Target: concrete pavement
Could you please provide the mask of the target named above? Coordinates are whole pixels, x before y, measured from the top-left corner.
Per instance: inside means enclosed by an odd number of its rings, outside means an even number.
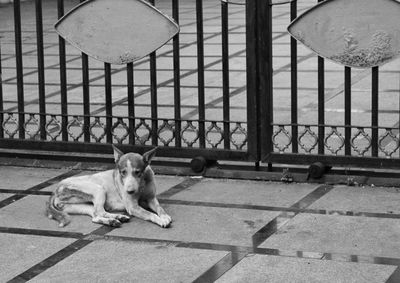
[[[44,213],[45,202],[58,181],[70,175],[94,173],[70,167],[56,168],[14,166],[1,164],[0,171],[0,282],[85,282],[305,282],[399,282],[400,246],[398,242],[400,231],[399,189],[387,187],[352,187],[317,184],[283,183],[275,182],[161,175],[156,174],[159,200],[175,221],[170,229],[162,229],[151,223],[134,218],[120,228],[115,229],[95,224],[87,216],[74,216],[70,225],[60,229],[56,222],[47,218]]]

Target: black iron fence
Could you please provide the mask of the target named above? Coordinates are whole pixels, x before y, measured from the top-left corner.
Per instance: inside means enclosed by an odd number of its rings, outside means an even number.
[[[0,148],[9,149],[84,152],[97,153],[110,152],[109,143],[116,143],[126,150],[144,151],[153,146],[160,146],[159,156],[190,158],[200,155],[210,159],[295,164],[308,164],[319,161],[342,166],[397,167],[399,163],[399,97],[399,88],[383,89],[379,87],[381,73],[378,67],[365,71],[336,67],[310,52],[306,53],[286,31],[287,25],[302,11],[315,4],[311,2],[255,0],[234,2],[211,0],[198,0],[188,1],[170,0],[151,2],[181,25],[181,32],[162,48],[139,61],[121,67],[95,61],[74,49],[55,33],[53,25],[66,11],[80,2],[70,0],[21,2],[14,0],[13,6],[4,6],[0,9],[11,11],[13,24],[1,26],[0,49]],[[359,106],[359,89],[353,98],[354,85],[369,76],[371,85],[362,89],[364,98],[369,91],[369,106]],[[383,71],[385,79],[399,82],[399,61]],[[391,95],[393,102],[385,103],[385,109],[378,108],[382,92]],[[23,23],[30,8],[35,23]],[[339,76],[344,81],[333,88],[330,80],[337,81]],[[380,113],[389,114],[380,121]],[[342,116],[343,120],[330,118]],[[341,98],[341,102],[331,100]]]
[[[160,146],[159,155],[167,156],[191,157],[199,155],[215,159],[249,160],[247,125],[246,116],[237,120],[230,119],[230,97],[232,90],[229,83],[229,44],[228,35],[230,31],[244,27],[244,22],[229,28],[228,23],[228,2],[207,3],[208,7],[203,8],[203,1],[191,1],[183,3],[183,10],[178,0],[160,1],[158,6],[179,24],[181,15],[185,18],[181,28],[184,34],[176,36],[160,50],[137,62],[128,64],[123,67],[95,62],[85,54],[79,54],[60,37],[55,41],[56,35],[51,25],[43,32],[43,12],[42,1],[46,6],[46,13],[57,12],[57,19],[65,14],[65,4],[69,9],[79,2],[58,0],[55,8],[50,1],[38,0],[30,4],[13,1],[14,26],[3,33],[14,33],[15,39],[1,44],[8,44],[9,54],[2,54],[2,61],[15,60],[16,76],[3,77],[1,90],[16,84],[15,92],[0,96],[1,148],[38,149],[54,151],[100,152],[109,151],[108,143],[116,143],[129,150],[144,151],[147,147]],[[21,9],[35,9],[35,38],[24,39],[24,31],[20,24],[25,20],[21,15]],[[205,69],[220,65],[213,73],[220,72],[220,86],[206,87]],[[218,15],[207,15],[206,21],[220,21],[219,31],[204,30],[203,10],[211,11],[220,6]],[[204,40],[219,39],[210,46],[221,51],[217,55],[205,56]],[[208,118],[205,111],[210,105],[219,103],[220,97],[222,106],[217,108],[219,119]],[[37,57],[37,66],[25,68],[24,60],[28,57]],[[182,105],[182,99],[188,99],[196,96],[195,103]],[[179,55],[185,49],[196,48],[190,55]],[[181,85],[182,80],[188,78],[197,84]],[[205,95],[218,92],[218,97],[210,101]],[[36,48],[24,53],[23,48],[25,44],[33,48],[36,41]],[[25,78],[32,75],[37,77],[37,81],[25,82]],[[242,93],[246,90],[244,84],[233,92]],[[242,49],[234,53],[240,55],[245,53],[245,44]],[[182,59],[189,66],[181,68]],[[50,81],[45,77],[53,70]],[[15,51],[10,48],[10,41],[15,46]],[[242,14],[243,10],[239,9],[233,13]],[[49,86],[55,89],[48,93]],[[47,63],[48,56],[53,60]],[[186,42],[180,42],[183,36]],[[11,73],[9,69],[2,73]],[[44,44],[44,37],[49,41]],[[32,86],[37,87],[32,93]],[[135,80],[137,74],[141,79]],[[246,112],[245,106],[240,109]],[[211,62],[204,61],[211,58]]]

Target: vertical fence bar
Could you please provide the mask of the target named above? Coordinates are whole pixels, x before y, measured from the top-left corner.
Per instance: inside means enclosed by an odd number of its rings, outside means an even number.
[[[318,126],[318,153],[320,154],[324,154],[325,148],[324,142],[325,136],[325,126],[324,128],[325,120],[325,67],[324,60],[323,58],[318,56]]]
[[[258,72],[258,66],[259,62],[257,57],[258,51],[258,36],[257,13],[258,1],[246,1],[246,71],[247,93],[247,112],[248,134],[248,151],[250,158],[257,162],[260,160],[260,131],[261,133],[259,110],[259,91],[258,87],[259,83]]]
[[[82,73],[83,99],[83,103],[84,125],[84,141],[86,142],[90,142],[90,134],[89,130],[90,120],[90,106],[89,73],[89,68],[88,55],[82,53]]]
[[[4,134],[3,125],[4,117],[3,110],[4,112],[3,99],[3,92],[2,73],[2,61],[1,42],[1,37],[0,39],[0,138],[4,138]]]
[[[89,76],[89,62],[88,55],[84,53],[83,52],[81,56],[82,66],[82,76],[83,98],[83,103],[84,125],[84,141],[86,142],[90,142],[90,97]],[[81,4],[85,0],[80,0]]]
[[[38,75],[38,86],[39,98],[40,128],[40,138],[45,141],[46,138],[46,113],[45,90],[45,75],[44,58],[43,35],[43,27],[42,4],[42,0],[35,0],[36,22],[36,29],[37,51]]]
[[[19,138],[24,140],[25,136],[24,123],[25,118],[24,111],[24,93],[23,70],[22,45],[21,15],[20,6],[20,0],[14,0],[14,18],[15,48],[16,64],[17,82],[18,118],[18,124]]]
[[[174,36],[173,41],[173,58],[174,80],[174,106],[175,128],[175,147],[181,147],[181,97],[180,74],[180,44],[179,33]],[[172,16],[178,25],[179,23],[179,0],[172,0]]]
[[[344,108],[345,114],[345,155],[351,155],[351,123],[351,68],[349,67],[345,67],[344,76],[344,82],[345,110]]]
[[[372,90],[371,88],[372,96],[372,115],[371,119],[372,131],[372,156],[377,157],[378,155],[378,109],[379,111],[378,105],[379,83],[379,67],[373,67],[372,70]]]
[[[205,97],[204,62],[204,41],[203,18],[203,5],[202,0],[196,0],[196,11],[197,33],[197,56],[198,78],[198,93],[199,131],[199,142],[200,148],[205,148]]]
[[[157,73],[156,56],[156,52],[152,52],[150,55],[150,77],[151,99],[151,106],[152,128],[151,134],[152,138],[152,145],[156,146],[158,142],[158,110],[157,104],[158,106],[157,95]],[[153,5],[155,4],[155,0],[150,0],[149,2]]]
[[[157,109],[158,109],[157,105],[158,101],[157,96],[157,80],[156,53],[154,52],[150,54],[150,72],[151,94],[151,106],[152,128],[151,134],[152,138],[152,145],[157,145],[158,137],[158,131],[157,133],[158,127],[158,113]]]
[[[229,150],[230,146],[230,127],[229,123],[230,119],[230,94],[229,85],[230,87],[229,78],[229,35],[228,30],[229,26],[228,17],[228,2],[221,1],[221,9],[222,47],[222,69],[223,103],[223,119],[224,123],[223,126],[223,130],[224,148]]]
[[[68,110],[67,87],[67,78],[66,59],[66,55],[65,40],[60,36],[58,37],[59,45],[59,54],[60,84],[61,106],[61,113],[62,141],[68,141],[68,133],[67,129],[68,119]],[[58,18],[60,19],[64,14],[64,0],[58,0],[57,3]]]
[[[131,144],[135,144],[135,137],[134,133],[135,125],[135,119],[134,94],[134,80],[133,63],[128,63],[127,66],[127,88],[128,94],[127,92],[128,98],[128,106],[129,126],[129,143]]]
[[[258,65],[259,71],[259,86],[260,106],[258,115],[261,117],[261,139],[265,155],[267,158],[269,154],[273,152],[273,145],[272,141],[273,131],[273,67],[272,44],[272,7],[269,0],[257,0],[258,4],[257,15],[258,21],[257,25],[259,26],[258,33],[258,51],[257,55],[259,63]],[[272,169],[272,164],[269,164],[269,168]]]
[[[318,126],[318,154],[324,154],[325,150],[325,146],[324,142],[325,136],[325,126],[324,128],[325,120],[325,67],[324,60],[322,57],[318,56]],[[318,2],[322,2],[324,0],[318,0]]]
[[[298,76],[297,71],[297,42],[295,38],[291,37],[290,39],[291,55],[291,112],[292,134],[292,152],[297,154],[298,150],[298,125],[297,127],[298,121],[298,85],[297,80]],[[290,4],[290,20],[293,21],[297,16],[297,1],[292,1]]]
[[[105,101],[106,121],[106,139],[107,143],[112,143],[113,136],[112,135],[112,92],[111,71],[111,67],[110,63],[104,63],[105,79]]]

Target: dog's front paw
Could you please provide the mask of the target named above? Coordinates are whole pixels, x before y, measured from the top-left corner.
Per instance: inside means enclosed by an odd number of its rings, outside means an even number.
[[[168,228],[172,222],[172,218],[168,215],[166,214],[162,214],[160,217],[160,221],[159,225],[164,228]]]
[[[110,219],[108,223],[109,226],[114,227],[120,227],[122,224],[119,220],[115,219]]]
[[[125,215],[120,214],[120,215],[117,216],[116,219],[121,222],[123,223],[128,222],[130,221],[130,217]]]

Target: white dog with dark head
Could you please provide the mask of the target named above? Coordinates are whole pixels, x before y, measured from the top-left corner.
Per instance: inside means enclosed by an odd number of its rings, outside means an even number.
[[[116,169],[101,172],[91,175],[71,177],[61,181],[47,203],[47,216],[58,221],[61,228],[70,222],[69,214],[83,214],[91,216],[93,222],[116,227],[120,226],[122,222],[128,222],[130,217],[124,214],[110,213],[115,211],[126,212],[132,216],[155,223],[162,227],[168,227],[172,221],[171,217],[168,215],[160,205],[156,197],[156,188],[154,180],[154,173],[150,166],[151,160],[155,154],[156,148],[153,149],[141,155],[136,153],[131,153],[123,154],[120,150],[113,146]]]

